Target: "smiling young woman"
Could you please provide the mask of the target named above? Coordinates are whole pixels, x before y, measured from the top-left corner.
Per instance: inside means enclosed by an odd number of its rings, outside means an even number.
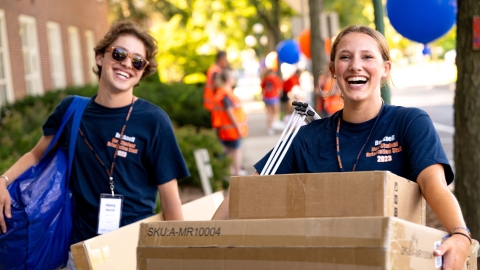
[[[438,256],[443,255],[444,269],[460,269],[465,261],[470,245],[470,238],[457,200],[447,187],[453,180],[454,174],[442,146],[438,135],[428,114],[422,110],[385,104],[382,99],[380,89],[383,84],[388,82],[391,63],[387,41],[377,30],[364,26],[349,26],[341,31],[332,46],[329,68],[330,74],[336,81],[344,98],[344,108],[331,116],[314,121],[300,128],[289,149],[277,170],[277,174],[361,171],[381,170],[390,172],[419,184],[422,194],[445,228],[451,234],[434,253]],[[228,219],[228,196],[215,213],[213,219]],[[269,153],[254,165],[257,172],[261,172],[269,157]]]

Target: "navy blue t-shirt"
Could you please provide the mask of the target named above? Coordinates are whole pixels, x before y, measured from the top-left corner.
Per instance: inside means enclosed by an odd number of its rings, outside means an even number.
[[[130,107],[112,108],[104,107],[94,102],[95,95],[89,102],[84,112],[81,123],[80,128],[86,138],[109,171],[116,147],[120,141],[119,151],[115,160],[113,175],[114,185],[114,193],[124,195],[121,223],[121,227],[152,215],[156,206],[156,200],[158,191],[157,186],[166,183],[175,178],[180,179],[190,176],[188,170],[175,138],[169,117],[163,110],[147,101],[140,99],[134,102],[132,112],[124,133],[123,140],[120,140],[120,133]],[[102,193],[110,193],[109,176],[92,151],[87,145],[83,137],[78,134],[70,182],[76,205],[71,244],[79,242],[96,236],[100,195]],[[71,96],[64,99],[46,121],[43,127],[44,135],[53,135],[59,127],[62,117],[72,100]],[[66,146],[70,138],[71,120],[60,140],[60,145]]]
[[[433,164],[443,164],[447,184],[451,183],[454,177],[453,172],[442,146],[438,135],[428,114],[422,110],[415,108],[407,108],[385,104],[379,116],[363,123],[355,124],[341,120],[339,136],[341,161],[345,171],[352,171],[359,152],[365,144],[357,163],[355,171],[362,171],[385,170],[415,182],[421,171]],[[336,130],[341,110],[330,117],[317,120],[301,128],[293,141],[275,174],[329,172],[341,172],[337,158],[336,139]],[[256,171],[261,172],[271,152],[254,165]],[[366,141],[370,131],[372,131],[367,143]]]

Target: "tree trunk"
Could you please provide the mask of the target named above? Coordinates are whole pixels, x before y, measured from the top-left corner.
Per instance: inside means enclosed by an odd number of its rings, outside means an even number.
[[[310,31],[311,39],[311,54],[312,70],[314,90],[318,88],[318,80],[321,73],[326,64],[326,57],[323,38],[321,38],[320,27],[320,15],[324,9],[324,0],[309,0]],[[316,102],[315,91],[314,91],[312,99],[312,107],[316,109]]]
[[[456,92],[454,104],[455,117],[454,154],[456,171],[455,186],[455,194],[460,203],[467,226],[471,231],[472,236],[475,240],[480,238],[480,98],[479,94],[480,88],[480,50],[473,50],[473,16],[480,16],[480,0],[458,0],[457,29],[457,41],[456,50],[457,54],[456,63],[458,71],[458,76],[456,84]]]
[[[265,9],[258,0],[250,0],[250,2],[256,9],[260,19],[265,27],[267,33],[268,39],[268,43],[267,47],[268,51],[274,51],[279,42],[283,40],[283,36],[280,29],[281,9],[280,4],[280,0],[271,0],[272,7],[271,11]]]

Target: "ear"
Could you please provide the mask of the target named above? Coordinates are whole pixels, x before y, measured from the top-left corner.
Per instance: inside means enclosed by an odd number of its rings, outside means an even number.
[[[104,56],[101,54],[97,54],[95,58],[96,59],[96,63],[98,66],[102,66],[103,62],[103,60]]]
[[[335,69],[333,64],[331,62],[329,65],[329,69],[332,77],[336,76],[335,75]]]
[[[391,68],[391,63],[390,61],[386,61],[385,63],[384,61],[384,67],[385,69],[383,75],[382,73],[382,78],[387,78],[389,75]]]

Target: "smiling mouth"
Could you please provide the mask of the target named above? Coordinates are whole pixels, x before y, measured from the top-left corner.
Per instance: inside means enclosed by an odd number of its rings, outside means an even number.
[[[130,75],[128,73],[120,71],[115,71],[116,74],[127,79],[131,78],[130,77]]]
[[[352,78],[348,78],[347,80],[350,85],[360,85],[367,84],[365,83],[369,80],[367,78],[363,77],[350,77]]]

